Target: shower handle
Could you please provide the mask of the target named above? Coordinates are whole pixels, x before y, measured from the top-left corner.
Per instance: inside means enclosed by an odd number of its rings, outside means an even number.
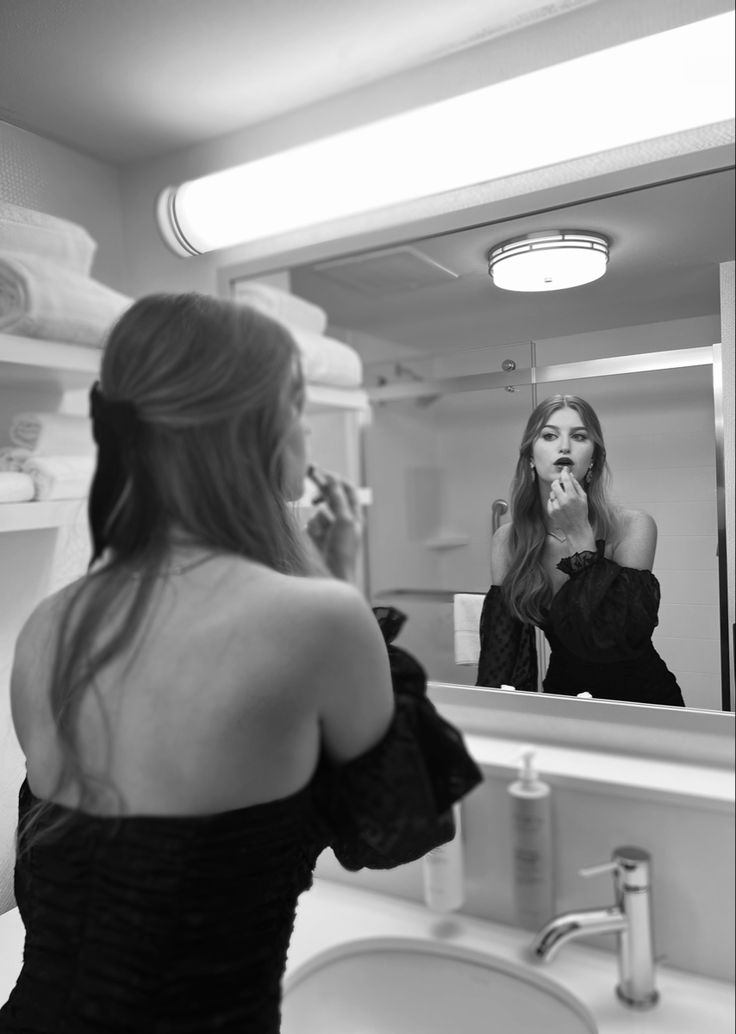
[[[501,518],[508,510],[508,504],[506,500],[502,499],[497,499],[493,501],[491,508],[491,535],[493,536],[500,525]]]

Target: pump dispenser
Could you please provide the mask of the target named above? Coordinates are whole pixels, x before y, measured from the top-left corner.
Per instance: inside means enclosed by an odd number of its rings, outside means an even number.
[[[428,852],[423,859],[423,878],[425,903],[436,912],[449,912],[457,910],[462,906],[465,897],[464,876],[464,857],[461,812],[460,803],[453,805],[455,835],[452,840]]]
[[[549,785],[539,779],[534,766],[535,749],[529,745],[523,749],[519,759],[521,762],[518,779],[509,785],[508,790],[511,800],[513,855],[514,902],[516,919],[519,926],[535,931],[555,914],[552,836],[551,792]]]

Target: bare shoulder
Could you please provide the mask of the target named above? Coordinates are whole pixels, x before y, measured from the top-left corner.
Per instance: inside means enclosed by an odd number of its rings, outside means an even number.
[[[21,668],[38,661],[54,642],[56,630],[69,601],[84,579],[79,579],[41,600],[25,621],[16,639],[14,667]]]
[[[657,539],[657,525],[652,516],[644,510],[622,508],[618,514],[618,531],[612,557],[619,565],[640,570],[651,570],[654,562]]]
[[[313,707],[319,721],[324,746],[331,759],[340,762],[355,757],[374,744],[385,731],[393,711],[393,698],[387,650],[377,622],[366,600],[356,588],[339,580],[328,578],[296,578],[272,573],[264,581],[260,598],[264,636],[277,650],[276,655],[269,649],[269,668],[280,686],[298,682],[302,703]]]
[[[22,746],[26,743],[28,730],[40,712],[46,713],[48,706],[44,693],[47,677],[53,663],[59,624],[67,603],[80,581],[76,581],[42,600],[34,609],[24,623],[16,639],[10,681],[10,699],[12,715],[17,735]]]
[[[502,585],[509,567],[511,556],[511,537],[512,525],[510,521],[498,527],[492,538],[491,557],[492,585]]]
[[[357,632],[365,625],[372,629],[376,623],[365,599],[355,587],[338,579],[298,577],[270,571],[262,575],[258,591],[258,607],[267,623],[280,627],[287,626],[291,631],[291,638],[302,646],[323,639],[328,629],[332,634]]]

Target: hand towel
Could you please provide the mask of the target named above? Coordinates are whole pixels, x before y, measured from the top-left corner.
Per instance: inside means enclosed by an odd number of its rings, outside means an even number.
[[[33,255],[75,271],[85,277],[89,274],[97,247],[97,243],[82,226],[66,220],[0,200],[0,252],[19,252]]]
[[[6,471],[0,471],[0,503],[13,503],[32,501],[35,493],[35,485],[30,475],[24,472]]]
[[[75,271],[31,254],[0,252],[0,331],[17,335],[71,343],[89,347],[101,347],[109,328],[132,303],[131,299],[96,281]]]
[[[253,281],[236,281],[233,287],[234,301],[246,304],[282,322],[320,335],[327,327],[327,314],[318,306],[298,296],[269,284]]]
[[[306,382],[341,387],[358,387],[362,384],[363,371],[361,358],[353,348],[343,342],[293,326],[288,327],[296,343],[301,357],[303,371]]]
[[[32,455],[30,449],[13,446],[0,448],[0,471],[6,471],[10,472],[17,471],[21,471],[26,460]]]
[[[10,439],[14,446],[29,450],[35,455],[87,455],[94,456],[95,447],[89,418],[58,413],[26,412],[16,414],[12,419],[9,433]]]
[[[477,665],[480,652],[480,644],[479,631],[481,612],[485,598],[485,594],[453,594],[454,645],[455,665]]]
[[[24,470],[32,479],[34,486],[34,499],[39,501],[82,498],[88,495],[91,481],[95,467],[95,460],[92,456],[57,455],[53,456],[34,456],[25,463]]]

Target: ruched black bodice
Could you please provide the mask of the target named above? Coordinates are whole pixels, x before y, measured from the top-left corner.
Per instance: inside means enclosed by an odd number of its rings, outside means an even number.
[[[589,692],[593,698],[685,706],[679,686],[650,641],[658,622],[660,595],[659,583],[652,572],[623,567],[605,557],[603,540],[598,541],[596,553],[584,554],[582,563],[575,562],[577,555],[558,564],[570,577],[553,598],[542,629],[551,647],[548,667],[543,683],[544,692],[567,695]],[[498,687],[505,683],[523,691],[536,691],[537,665],[533,626],[516,619],[507,608],[501,586],[492,586],[486,596],[480,620],[480,653],[476,685]]]
[[[329,845],[345,868],[388,868],[417,858],[454,835],[451,805],[482,779],[456,730],[442,719],[426,697],[426,675],[413,658],[389,643],[396,630],[395,611],[377,614],[388,643],[396,703],[393,721],[379,744],[351,762],[335,768],[322,759],[309,785],[287,798],[208,816],[159,816],[95,817],[54,804],[41,818],[49,836],[37,838],[27,851],[21,831],[15,875],[16,898],[27,931],[22,972],[8,1002],[0,1011],[0,1033],[13,1034],[279,1034],[281,984],[298,896],[310,886],[318,854]],[[36,800],[24,781],[19,796],[20,826]],[[51,828],[60,818],[69,820],[56,833]]]

